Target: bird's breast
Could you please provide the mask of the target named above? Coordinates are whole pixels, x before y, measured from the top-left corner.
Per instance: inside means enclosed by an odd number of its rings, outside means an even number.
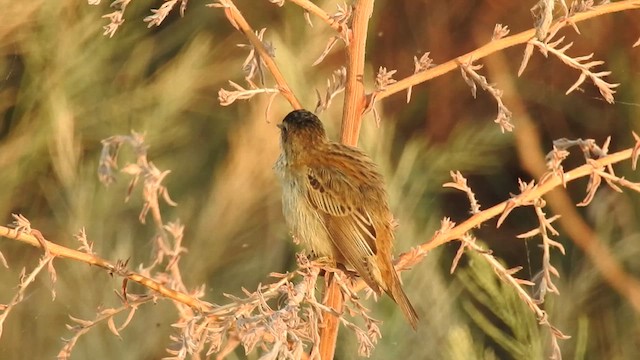
[[[323,220],[318,212],[308,203],[306,191],[306,171],[302,168],[294,168],[283,159],[279,159],[275,164],[274,169],[280,178],[282,189],[282,204],[284,217],[296,240],[319,256],[333,256],[333,247]]]

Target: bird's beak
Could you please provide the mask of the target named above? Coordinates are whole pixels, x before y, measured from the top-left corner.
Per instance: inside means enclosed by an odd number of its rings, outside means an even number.
[[[276,125],[281,131],[283,129],[283,125],[284,124],[280,123]]]

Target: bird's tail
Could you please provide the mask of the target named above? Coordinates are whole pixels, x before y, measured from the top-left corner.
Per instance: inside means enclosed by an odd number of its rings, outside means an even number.
[[[416,330],[419,318],[416,312],[403,289],[398,275],[396,271],[392,267],[391,273],[392,279],[391,283],[387,292],[390,296],[399,306],[405,317],[413,329]]]

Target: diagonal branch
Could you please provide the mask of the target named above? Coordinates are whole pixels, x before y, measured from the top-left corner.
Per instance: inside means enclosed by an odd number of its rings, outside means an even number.
[[[122,271],[121,267],[97,256],[75,250],[44,240],[48,249],[53,256],[67,258],[94,265],[124,277],[141,285],[157,292],[161,295],[175,301],[182,303],[200,311],[210,311],[212,308],[210,304],[197,299],[183,292],[173,290],[166,287],[154,280],[132,271]],[[36,247],[42,247],[41,243],[35,236],[2,226],[0,226],[0,236],[20,241]]]
[[[536,36],[536,29],[531,29],[520,33],[489,42],[489,43],[475,50],[427,70],[410,76],[390,85],[376,94],[376,100],[381,100],[387,97],[429,80],[437,77],[456,69],[459,63],[467,63],[471,60],[478,60],[496,52],[513,46],[526,43]],[[606,14],[636,9],[640,8],[640,0],[627,0],[612,3],[596,7],[589,11],[581,12],[567,18],[556,21],[556,26],[569,26],[575,23],[583,21]]]
[[[545,200],[554,213],[563,215],[557,220],[565,233],[587,256],[609,286],[616,291],[631,304],[640,304],[640,283],[620,265],[609,249],[576,209],[574,202],[564,189],[565,185],[545,194]],[[506,93],[510,94],[509,101],[515,113],[518,114],[516,124],[518,130],[514,132],[518,156],[523,167],[534,178],[542,178],[545,172],[552,171],[560,176],[567,177],[561,164],[569,153],[560,151],[553,151],[551,158],[547,157],[546,165],[540,132],[533,120],[529,117],[510,77],[502,71],[507,65],[507,58],[501,54],[486,62],[490,76],[500,83]],[[636,140],[636,150],[631,154],[632,168],[635,155],[640,149],[640,138],[634,133]],[[633,305],[636,310],[640,309],[639,305]]]
[[[258,53],[261,59],[269,70],[278,86],[280,93],[284,96],[294,109],[302,109],[302,105],[293,93],[273,58],[255,32],[231,0],[222,0],[208,6],[223,8],[226,15],[231,24],[245,35]]]
[[[461,238],[464,234],[480,224],[500,215],[506,210],[508,210],[509,204],[514,200],[512,198],[472,216],[462,223],[445,233],[436,234],[430,241],[419,246],[420,250],[427,252],[450,241]],[[566,172],[564,178],[555,174],[549,177],[544,181],[522,195],[523,196],[517,200],[523,203],[539,198],[553,189],[563,185],[563,181],[567,183],[583,177],[588,176],[592,173],[594,167],[590,164],[585,164],[570,171]],[[594,161],[602,166],[605,166],[623,161],[631,158],[632,149],[628,149],[612,154]],[[638,304],[640,310],[640,301]],[[401,259],[398,263],[402,263]]]
[[[474,215],[456,226],[442,227],[446,230],[436,232],[432,239],[400,255],[395,264],[396,269],[401,271],[409,269],[423,259],[428,252],[451,241],[461,239],[469,232],[483,223],[508,211],[510,206],[514,201],[514,197]],[[539,184],[520,196],[517,201],[521,203],[530,202],[547,194],[557,187],[562,187],[567,183],[583,177],[589,176],[593,170],[593,165],[589,163],[567,172],[563,176],[555,174],[548,176],[544,182]],[[618,279],[610,284],[625,296],[636,311],[640,313],[640,284],[636,281],[627,281],[630,277],[620,270],[618,266],[613,267],[611,263],[605,263],[604,259],[601,264],[603,270],[616,270],[615,275],[624,275],[624,279]],[[601,166],[607,166],[633,158],[634,152],[633,147],[625,150],[611,154],[593,161]],[[354,286],[354,292],[366,287],[365,281],[359,280],[358,284]],[[595,255],[598,250],[602,250],[602,247],[593,247],[588,253]]]

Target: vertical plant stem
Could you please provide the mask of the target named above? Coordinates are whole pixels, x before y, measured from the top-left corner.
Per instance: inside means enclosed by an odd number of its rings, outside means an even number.
[[[341,133],[341,139],[343,143],[354,146],[357,144],[362,117],[364,111],[366,106],[366,101],[364,89],[364,77],[365,51],[368,27],[369,20],[373,11],[374,0],[357,0],[353,14],[353,20],[349,44],[347,50],[347,81],[346,81]]]
[[[364,88],[364,80],[365,51],[369,19],[373,10],[374,0],[357,0],[355,6],[349,44],[347,51],[347,79],[346,83],[341,132],[341,141],[345,144],[355,146],[358,140],[362,117],[366,104]],[[329,360],[334,358],[339,326],[339,318],[327,313],[323,320],[320,337],[320,355],[322,360]],[[328,284],[325,305],[334,309],[339,313],[343,312],[344,302],[340,289],[335,279],[331,278]]]
[[[335,351],[339,326],[339,318],[329,313],[326,313],[323,320],[320,337],[320,348],[319,346],[321,360],[330,360],[334,358]],[[339,285],[332,274],[327,288],[325,298],[326,302],[325,305],[331,307],[339,313],[343,312],[344,300]]]

